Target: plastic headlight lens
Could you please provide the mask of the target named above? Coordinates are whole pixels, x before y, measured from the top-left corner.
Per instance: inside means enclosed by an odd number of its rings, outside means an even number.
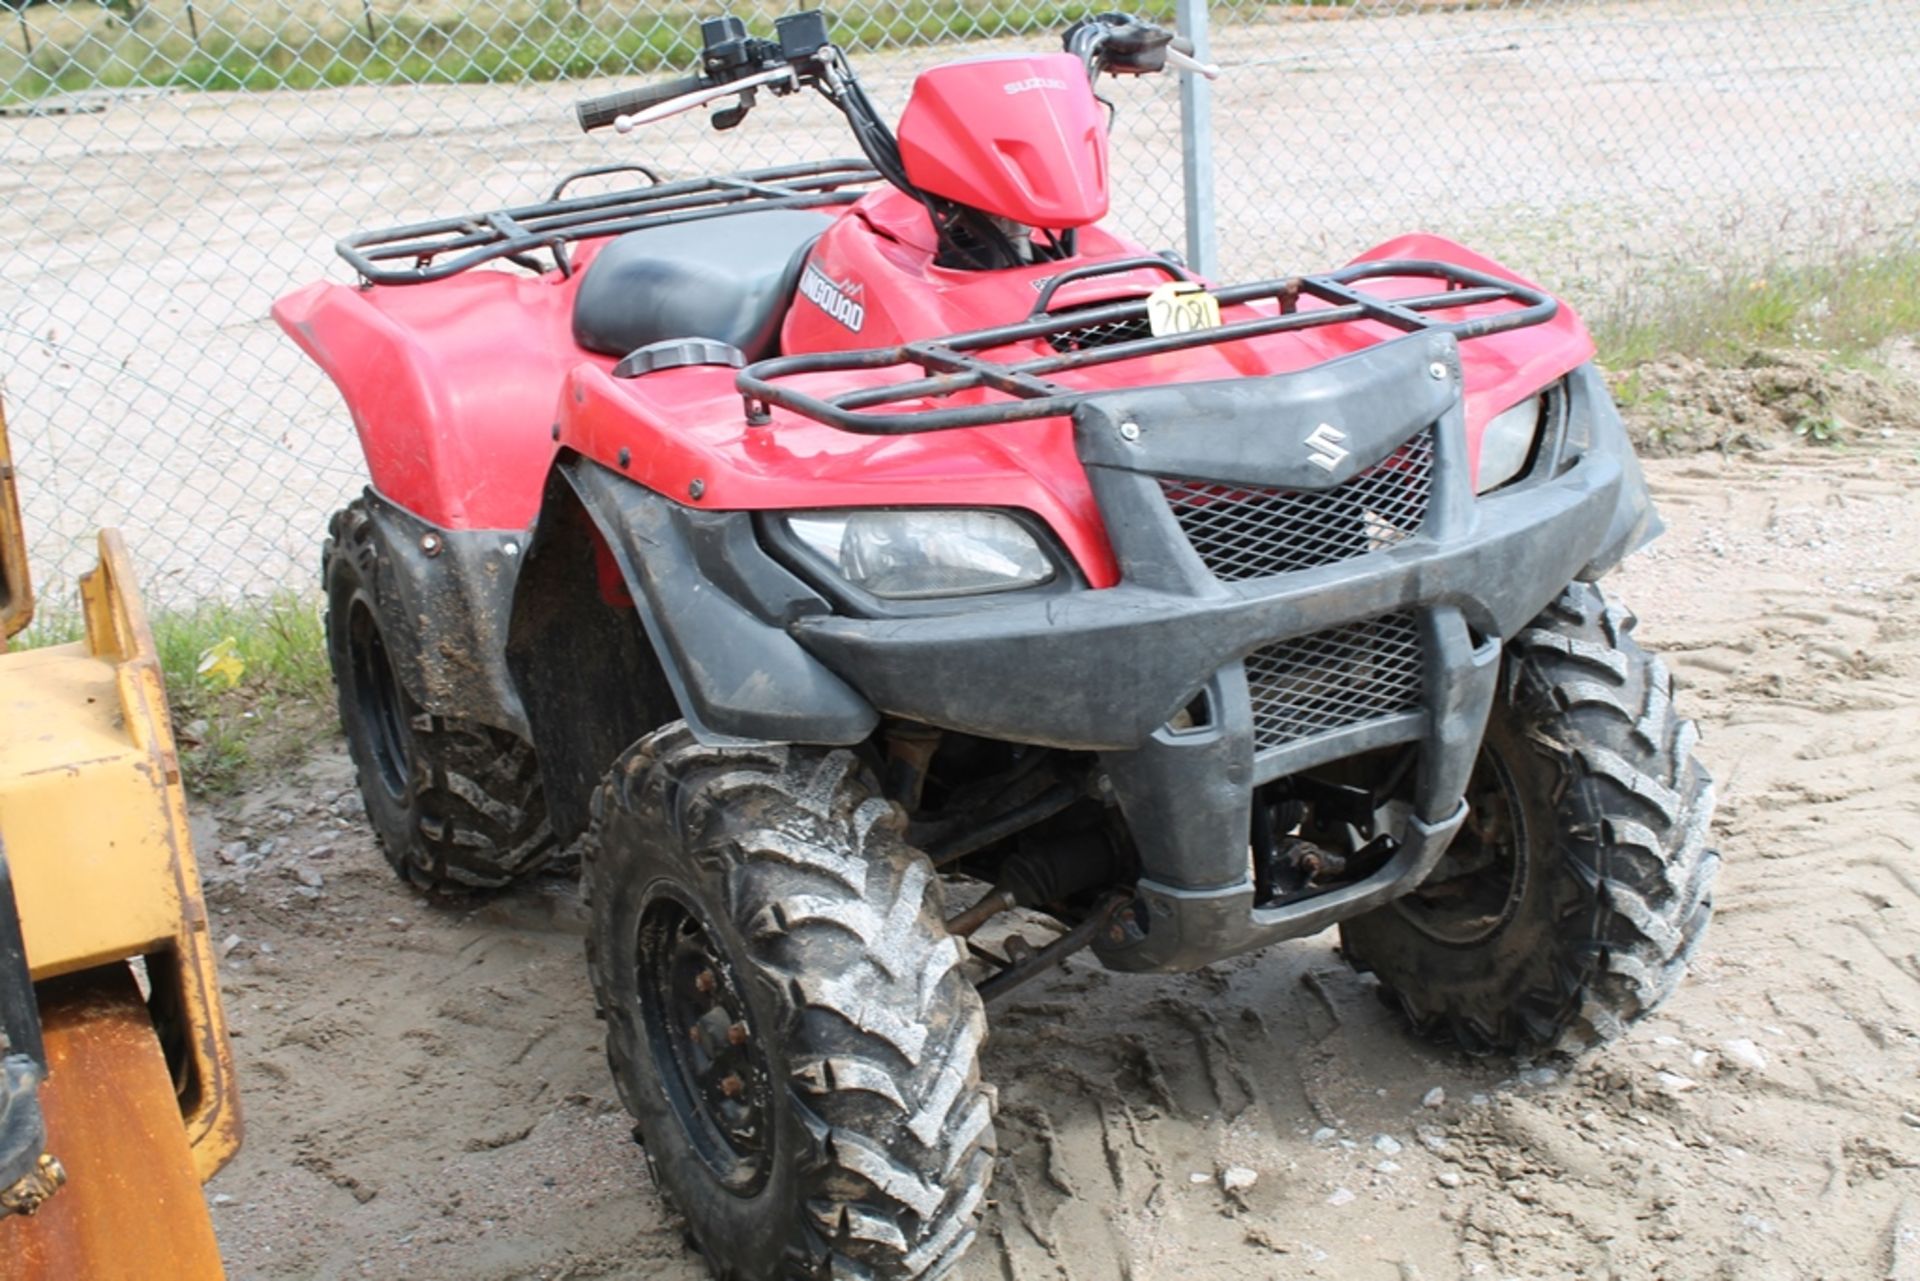
[[[851,584],[884,599],[913,599],[968,595],[1012,590],[1040,585],[1053,578],[1056,567],[1035,538],[1015,519],[995,511],[921,509],[806,513],[785,518],[788,529],[799,541],[835,567]]]
[[[1477,493],[1485,493],[1515,478],[1525,466],[1531,454],[1544,415],[1546,396],[1539,395],[1525,399],[1492,419],[1482,432],[1475,488]]]

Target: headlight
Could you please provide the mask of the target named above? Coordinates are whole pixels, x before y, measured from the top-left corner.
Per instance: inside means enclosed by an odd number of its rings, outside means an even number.
[[[1546,407],[1545,394],[1525,399],[1492,419],[1485,427],[1481,437],[1475,487],[1476,493],[1485,493],[1511,480],[1521,472],[1531,454]]]
[[[784,519],[793,536],[862,590],[884,599],[914,599],[998,592],[1041,585],[1052,579],[1057,570],[1044,548],[1018,521],[1000,512],[981,510],[860,510],[795,514]]]

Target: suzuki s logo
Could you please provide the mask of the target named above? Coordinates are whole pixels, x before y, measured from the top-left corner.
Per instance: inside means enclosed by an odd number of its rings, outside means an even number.
[[[803,273],[798,292],[843,326],[853,332],[859,332],[864,325],[865,307],[852,296],[862,292],[859,282],[838,283],[810,263]]]
[[[1013,82],[1009,82],[1004,85],[1004,92],[1009,95],[1041,89],[1064,90],[1068,88],[1067,82],[1057,78],[1036,76]]]
[[[1322,422],[1303,442],[1308,451],[1308,461],[1330,473],[1334,472],[1341,462],[1347,458],[1351,452],[1341,444],[1347,435],[1330,424]]]

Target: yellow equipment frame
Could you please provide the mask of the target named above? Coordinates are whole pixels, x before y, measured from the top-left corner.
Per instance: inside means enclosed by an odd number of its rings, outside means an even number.
[[[137,1019],[143,994],[155,1046],[163,1055],[195,1180],[209,1179],[237,1151],[241,1135],[234,1064],[217,988],[216,961],[188,828],[185,799],[157,651],[134,583],[126,546],[115,530],[99,534],[99,565],[80,580],[85,639],[64,645],[7,651],[5,641],[31,621],[33,604],[4,419],[0,416],[0,843],[11,870],[28,969],[41,998],[130,976],[129,962],[144,967],[145,980],[132,998]],[[0,1227],[0,1242],[53,1213],[63,1198],[85,1198],[76,1178],[36,1216]],[[49,1148],[59,1155],[57,1119],[49,1115]],[[139,1145],[128,1140],[129,1161],[140,1160]],[[179,1151],[179,1136],[159,1136]],[[76,1082],[63,1087],[75,1099]]]

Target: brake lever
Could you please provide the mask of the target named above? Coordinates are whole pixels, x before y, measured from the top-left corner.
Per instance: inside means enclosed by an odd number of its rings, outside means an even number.
[[[705,105],[711,102],[763,86],[785,83],[792,87],[798,87],[798,78],[792,65],[784,65],[757,74],[690,93],[632,114],[617,117],[612,124],[617,133],[626,134],[634,129]]]
[[[1208,80],[1217,80],[1222,73],[1219,64],[1201,62],[1171,44],[1166,50],[1166,58],[1169,65],[1178,70],[1192,74],[1197,74]]]

